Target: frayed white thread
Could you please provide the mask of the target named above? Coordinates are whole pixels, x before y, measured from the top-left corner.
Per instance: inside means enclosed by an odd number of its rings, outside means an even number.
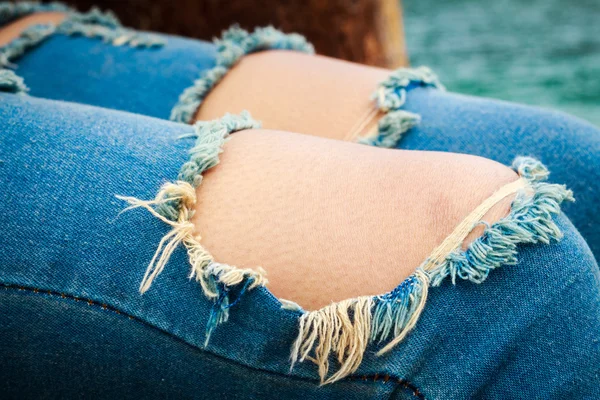
[[[375,354],[379,356],[388,352],[403,341],[416,324],[426,304],[429,286],[437,286],[445,278],[451,275],[453,284],[456,277],[478,283],[483,282],[490,271],[503,265],[516,264],[516,246],[521,243],[549,243],[551,239],[559,240],[562,234],[552,219],[552,215],[560,212],[560,203],[565,200],[572,200],[572,193],[563,186],[536,182],[546,178],[548,173],[545,167],[535,159],[518,157],[512,167],[521,175],[519,179],[502,187],[470,213],[432,253],[414,273],[391,292],[375,297],[364,296],[332,304],[315,311],[306,312],[299,319],[299,332],[291,351],[291,365],[308,359],[317,365],[322,384],[328,384],[344,378],[358,369],[368,343],[390,341]],[[466,251],[460,250],[464,240],[490,208],[501,200],[517,192],[508,216],[487,227],[483,235],[470,244]],[[336,355],[339,366],[338,371],[328,377],[330,355]]]
[[[172,230],[165,235],[160,241],[156,251],[148,266],[140,285],[140,292],[145,293],[150,287],[155,279],[162,271],[176,248],[183,243],[186,248],[192,268],[189,277],[199,282],[206,296],[212,298],[219,296],[212,281],[214,279],[226,286],[235,286],[247,279],[253,280],[248,289],[266,285],[267,281],[265,270],[259,267],[255,270],[249,269],[242,269],[225,264],[215,262],[212,256],[200,243],[200,236],[195,234],[195,226],[190,220],[196,200],[196,193],[191,184],[183,181],[178,181],[174,183],[166,183],[162,187],[154,200],[146,201],[131,197],[121,196],[116,197],[127,202],[131,205],[121,212],[137,208],[144,208],[161,221],[171,226]],[[156,211],[155,207],[172,201],[179,201],[179,215],[177,221],[173,221],[165,217]]]
[[[331,304],[316,311],[307,312],[300,317],[299,324],[299,334],[292,348],[291,361],[291,370],[296,362],[302,362],[307,359],[318,365],[318,371],[322,384],[331,383],[344,377],[355,371],[362,361],[364,353],[368,344],[371,331],[371,320],[374,301],[373,297],[364,296]],[[339,371],[326,379],[329,368],[329,354],[335,354],[340,365]],[[311,351],[314,355],[310,355]]]
[[[196,254],[196,259],[202,259],[209,263],[213,259],[193,235],[195,228],[189,219],[196,201],[195,189],[187,182],[178,181],[177,183],[165,183],[154,200],[145,201],[136,198],[116,195],[116,197],[129,203],[129,207],[125,208],[122,212],[141,207],[149,211],[152,215],[174,228],[162,238],[153,257],[150,262],[140,285],[139,291],[144,294],[150,287],[155,278],[161,273],[176,248],[184,241],[189,251]],[[181,201],[180,213],[177,221],[172,221],[157,212],[153,206],[174,200]]]

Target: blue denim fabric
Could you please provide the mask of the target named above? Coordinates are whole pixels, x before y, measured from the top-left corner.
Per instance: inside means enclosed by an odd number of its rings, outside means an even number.
[[[434,150],[474,154],[509,164],[516,155],[530,155],[541,160],[552,173],[550,181],[567,184],[574,192],[578,202],[566,205],[564,210],[587,241],[596,258],[600,257],[600,215],[596,212],[600,199],[600,130],[584,121],[560,113],[503,102],[458,95],[420,87],[411,87],[409,91],[404,109],[421,114],[422,124],[405,134],[399,146],[405,149]],[[19,74],[31,89],[30,94],[37,97],[70,101],[116,109],[167,119],[180,94],[205,70],[213,67],[216,52],[214,44],[168,36],[164,47],[146,49],[113,46],[96,39],[55,35],[17,60]]]
[[[586,240],[598,260],[600,256],[600,216],[598,212],[600,201],[600,129],[578,118],[559,112],[506,102],[468,96],[420,87],[409,91],[404,109],[421,114],[422,122],[406,134],[400,143],[401,149],[443,151],[479,155],[508,165],[516,155],[533,156],[546,165],[551,173],[549,182],[564,183],[575,193],[576,203],[563,204],[563,209]]]
[[[216,53],[216,47],[211,43],[165,35],[158,35],[166,40],[162,47],[148,48],[135,48],[127,46],[116,46],[99,39],[55,34],[14,62],[18,65],[16,71],[23,79],[30,89],[29,94],[36,97],[69,101],[126,111],[159,118],[168,119],[172,109],[183,91],[187,88],[200,76],[201,72],[214,66]]]
[[[242,398],[364,399],[406,399],[419,397],[447,399],[489,398],[600,398],[600,271],[586,243],[563,213],[555,219],[566,236],[558,243],[520,246],[518,265],[496,269],[482,285],[462,281],[431,289],[427,305],[416,327],[403,343],[381,358],[374,355],[376,349],[370,347],[357,373],[349,379],[319,388],[315,366],[305,361],[289,372],[290,347],[296,336],[299,312],[284,309],[265,287],[249,291],[231,311],[229,321],[217,327],[207,348],[203,348],[205,328],[212,305],[195,282],[187,279],[189,265],[185,249],[179,248],[149,291],[142,297],[137,287],[160,239],[170,228],[140,209],[119,215],[125,205],[114,194],[152,198],[163,181],[174,179],[193,141],[178,136],[193,132],[190,126],[122,112],[10,94],[0,94],[0,247],[0,383],[6,397],[75,397],[84,392],[100,398],[124,397],[233,399]]]

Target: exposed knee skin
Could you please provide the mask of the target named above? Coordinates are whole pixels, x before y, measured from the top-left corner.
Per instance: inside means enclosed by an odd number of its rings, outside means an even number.
[[[287,51],[264,51],[244,57],[211,92],[198,110],[197,119],[208,120],[218,118],[226,112],[238,113],[246,109],[268,129],[277,129],[330,138],[353,141],[375,127],[379,116],[375,111],[371,96],[377,84],[388,76],[389,70],[361,65],[325,57]]]
[[[378,82],[386,78],[390,71],[380,68],[370,67],[330,58],[289,51],[263,51],[243,58],[209,94],[197,112],[197,119],[208,120],[219,118],[226,112],[235,113],[247,110],[268,129],[277,129],[343,140],[354,141],[372,131],[381,115],[375,108],[371,95]],[[0,44],[5,44],[16,38],[24,30],[34,24],[60,23],[66,15],[62,13],[38,13],[24,17],[0,30]]]
[[[63,13],[57,12],[46,12],[44,13],[37,13],[23,17],[12,23],[0,29],[0,46],[4,46],[19,36],[21,32],[31,26],[38,24],[58,24],[67,16]]]
[[[283,132],[255,130],[235,133],[226,145],[219,165],[207,173],[198,191],[198,201],[194,221],[206,247],[218,261],[245,268],[259,265],[267,269],[270,289],[276,296],[294,301],[308,309],[315,309],[335,301],[363,295],[377,295],[392,289],[412,272],[464,217],[499,187],[518,178],[513,171],[497,163],[477,157],[445,153],[387,150]],[[484,220],[494,222],[508,213],[510,197],[491,210]]]

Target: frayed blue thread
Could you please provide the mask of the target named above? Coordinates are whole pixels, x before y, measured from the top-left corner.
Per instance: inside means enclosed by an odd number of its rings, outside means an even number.
[[[139,32],[132,29],[122,27],[121,23],[116,16],[111,11],[103,12],[96,8],[92,8],[88,13],[69,13],[66,19],[58,25],[56,32],[62,34],[73,36],[81,36],[100,39],[104,42],[117,46],[125,45],[137,48],[149,48],[162,46],[167,42],[157,35]]]
[[[0,69],[0,92],[5,92],[17,94],[26,94],[29,90],[25,84],[22,78],[17,75],[12,71],[7,69]]]
[[[207,322],[204,347],[208,346],[212,334],[216,328],[218,326],[228,321],[229,317],[229,309],[238,304],[253,281],[253,278],[247,278],[235,299],[232,302],[230,296],[231,292],[231,288],[219,282],[215,284],[215,289],[219,294],[213,305],[210,316]]]
[[[384,81],[379,84],[377,89],[371,97],[375,100],[376,108],[380,111],[387,114],[379,121],[377,134],[373,137],[367,137],[359,139],[360,143],[381,147],[392,148],[396,147],[404,134],[412,128],[420,123],[420,115],[399,109],[405,104],[408,88],[415,86],[425,86],[445,90],[438,78],[429,68],[423,66],[416,68],[401,68],[396,70]]]
[[[100,25],[109,28],[120,28],[122,27],[121,23],[116,15],[111,11],[103,11],[96,7],[92,7],[88,12],[83,13],[75,12],[71,12],[68,18],[70,22],[84,24]]]
[[[55,32],[56,28],[52,25],[39,24],[31,26],[26,29],[16,38],[9,43],[0,48],[0,68],[15,68],[11,61],[22,56],[27,50],[37,45]],[[0,26],[23,16],[38,12],[72,12],[72,8],[60,3],[40,4],[36,2],[21,2],[17,3],[3,2],[0,5]]]
[[[55,33],[74,36],[82,36],[101,39],[116,46],[126,45],[139,48],[150,48],[164,45],[165,41],[159,36],[145,33],[141,33],[122,27],[117,17],[111,12],[103,12],[96,8],[92,8],[88,13],[79,13],[60,3],[40,4],[33,2],[13,3],[1,2],[0,7],[0,25],[26,15],[38,12],[66,12],[66,18],[57,26],[50,24],[43,24],[33,25],[24,30],[17,38],[0,48],[0,70],[4,68],[16,68],[12,61],[24,55],[27,50],[36,46]],[[0,86],[0,91],[16,91],[24,94],[27,90],[22,80],[16,81],[13,76],[5,72],[3,76],[4,81]],[[14,86],[19,81],[20,85]]]
[[[375,354],[383,355],[400,343],[415,327],[426,304],[430,286],[439,286],[449,275],[453,284],[458,278],[482,284],[494,268],[517,264],[517,246],[526,243],[548,243],[563,236],[552,217],[560,212],[560,204],[566,200],[573,200],[572,192],[561,185],[542,182],[548,175],[547,169],[537,160],[526,157],[518,157],[511,165],[528,184],[517,193],[512,203],[509,215],[492,225],[482,222],[486,227],[484,234],[473,242],[464,251],[459,247],[443,258],[437,264],[428,259],[409,277],[388,293],[376,297],[365,296],[334,303],[319,310],[307,312],[300,316],[298,336],[292,348],[291,358],[292,368],[296,361],[313,360],[318,366],[322,384],[332,383],[353,373],[359,366],[368,343],[379,345],[387,341]],[[337,372],[328,377],[329,362],[331,354],[336,354],[340,365]]]
[[[228,321],[229,315],[229,287],[218,282],[214,278],[210,278],[213,282],[217,293],[219,293],[218,297],[215,299],[209,318],[208,317],[205,333],[205,338],[204,347],[208,346],[211,337],[216,327]]]
[[[516,265],[518,261],[517,257],[519,244],[549,243],[553,240],[560,240],[562,235],[552,216],[560,212],[560,205],[564,200],[573,201],[572,192],[563,185],[542,182],[548,177],[548,170],[536,159],[525,157],[518,157],[513,163],[512,168],[530,183],[534,195],[528,195],[523,192],[518,193],[513,201],[510,214],[491,226],[487,224],[483,235],[471,243],[466,251],[455,251],[449,254],[443,262],[430,272],[432,286],[439,286],[449,275],[453,284],[459,279],[468,280],[474,283],[482,283],[493,269],[503,266]]]
[[[406,279],[392,291],[384,295],[376,297],[372,312],[372,326],[370,338],[370,342],[379,344],[390,337],[391,334],[394,337],[399,335],[401,330],[405,327],[411,315],[413,315],[419,302],[414,300],[420,297],[422,290],[421,281],[419,281],[415,275],[412,275]]]
[[[13,68],[17,67],[10,62],[20,57],[29,49],[37,45],[55,32],[55,27],[52,25],[33,25],[22,31],[19,36],[4,46],[0,48],[0,67],[4,68],[8,67]]]
[[[242,269],[217,262],[200,243],[195,233],[195,226],[191,223],[196,202],[196,190],[202,181],[202,173],[218,164],[222,147],[232,132],[260,127],[260,123],[252,119],[248,111],[237,115],[227,114],[219,120],[198,122],[194,126],[194,134],[184,137],[197,137],[196,142],[190,150],[190,159],[181,168],[178,177],[178,181],[174,183],[168,182],[163,185],[154,200],[146,201],[130,197],[116,196],[131,204],[127,209],[141,207],[173,228],[161,240],[141,282],[140,292],[144,293],[165,267],[175,249],[181,244],[185,245],[191,266],[190,279],[194,279],[200,284],[205,295],[214,302],[206,327],[205,347],[209,343],[211,335],[217,326],[227,321],[229,317],[229,309],[238,303],[246,292],[258,286],[264,286],[267,282],[264,271],[259,266],[255,269]],[[232,301],[232,293],[237,293],[237,297]]]
[[[222,148],[231,133],[242,130],[260,128],[261,123],[253,119],[247,111],[243,111],[240,115],[228,114],[218,120],[208,121],[200,121],[194,124],[194,133],[185,137],[196,137],[197,140],[194,146],[189,150],[190,158],[181,168],[178,176],[178,180],[186,182],[196,188],[202,183],[202,173],[215,166],[219,163],[219,155],[223,152]],[[176,221],[179,215],[179,199],[163,199],[164,201],[157,206],[156,210],[165,217],[171,220]]]
[[[81,35],[94,38],[98,38],[115,45],[129,45],[133,47],[150,47],[163,45],[165,40],[155,35],[141,33],[122,27],[117,17],[111,12],[103,12],[95,7],[86,13],[80,13],[66,9],[61,9],[56,5],[56,10],[68,11],[65,19],[57,26],[49,24],[40,24],[31,26],[26,29],[15,39],[0,49],[0,66],[9,66],[10,61],[22,56],[27,50],[35,46],[53,34],[57,33],[74,36]],[[29,7],[27,11],[36,12],[37,8]],[[43,6],[40,10],[46,10]]]
[[[215,66],[203,72],[200,78],[195,81],[192,86],[184,90],[169,116],[172,121],[188,123],[192,121],[198,109],[208,94],[216,84],[222,80],[232,66],[236,64],[244,55],[255,52],[272,49],[300,51],[310,54],[314,53],[314,48],[303,36],[296,34],[285,34],[272,27],[257,28],[252,33],[235,26],[222,33],[222,38],[214,40],[217,51]]]
[[[391,148],[395,147],[400,140],[403,134],[420,123],[421,119],[420,115],[402,110],[395,111],[391,111],[381,118],[378,124],[378,134],[373,137],[366,137],[359,139],[359,143],[378,147]]]
[[[428,86],[442,90],[446,89],[441,83],[435,73],[427,67],[422,66],[415,68],[401,68],[394,71],[387,79],[380,83],[378,89],[372,96],[376,103],[378,109],[384,112],[401,108],[405,104],[407,90],[409,86]]]

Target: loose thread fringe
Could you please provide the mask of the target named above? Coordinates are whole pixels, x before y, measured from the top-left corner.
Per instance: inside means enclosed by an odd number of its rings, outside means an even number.
[[[291,369],[298,362],[302,362],[307,359],[317,364],[319,376],[322,384],[329,384],[341,379],[356,371],[360,365],[367,347],[371,343],[380,343],[392,336],[395,338],[377,352],[377,356],[387,352],[403,339],[415,325],[425,305],[428,293],[429,277],[427,273],[419,268],[399,286],[391,292],[377,297],[365,296],[334,303],[318,310],[304,313],[300,318],[298,335],[291,352]],[[327,378],[331,355],[335,355],[340,367],[337,371]]]
[[[70,12],[65,20],[58,25],[56,32],[71,36],[84,36],[90,38],[96,38],[100,39],[106,43],[110,43],[115,46],[121,46],[125,45],[136,48],[144,48],[161,47],[166,43],[165,39],[157,35],[137,31],[123,27],[115,14],[109,11],[103,12],[96,8],[92,8],[89,12],[85,13]]]
[[[432,268],[432,286],[439,286],[448,275],[454,285],[457,278],[470,281],[474,283],[482,283],[493,269],[503,266],[517,265],[518,244],[529,244],[541,243],[548,244],[553,240],[558,240],[562,239],[562,233],[551,216],[560,213],[560,204],[564,201],[574,201],[572,190],[566,189],[565,185],[551,184],[543,182],[549,174],[548,170],[537,160],[527,157],[517,157],[511,167],[530,183],[532,194],[530,195],[524,191],[519,192],[513,201],[509,217],[500,220],[490,226],[486,224],[486,228],[481,237],[471,243],[467,251],[456,250],[447,255],[444,261]]]
[[[299,334],[292,348],[291,359],[291,370],[297,362],[301,362],[308,359],[318,365],[318,370],[322,383],[331,383],[351,373],[357,369],[361,362],[369,340],[374,299],[368,296],[364,296],[335,303],[316,311],[308,312],[302,315],[299,320]],[[340,366],[339,370],[329,378],[325,379],[329,369],[329,361],[330,355],[335,355]]]
[[[17,94],[26,94],[29,90],[25,84],[22,78],[17,75],[12,71],[7,69],[0,69],[0,92],[5,92]]]
[[[245,54],[271,49],[300,51],[310,54],[314,53],[314,48],[303,36],[296,34],[285,34],[272,27],[257,28],[254,32],[250,33],[235,26],[223,32],[222,38],[213,40],[217,48],[217,53],[214,67],[206,71],[188,88],[181,95],[178,102],[173,109],[170,117],[172,121],[188,123],[192,121],[198,109],[210,91]]]
[[[24,55],[26,51],[38,45],[51,36],[56,33],[75,36],[80,35],[92,38],[98,38],[116,46],[127,45],[134,47],[154,47],[164,45],[165,41],[157,35],[137,32],[123,27],[116,16],[111,12],[103,12],[96,8],[92,8],[88,13],[80,13],[60,3],[40,4],[33,2],[12,3],[4,2],[0,4],[0,25],[7,23],[17,18],[37,12],[45,12],[54,11],[66,13],[66,18],[56,26],[51,24],[39,24],[28,27],[16,38],[4,46],[0,47],[0,70],[8,68],[16,68],[12,61]],[[21,79],[21,86],[5,83],[0,86],[0,90],[9,91],[19,88],[19,92],[23,93],[25,87]],[[8,72],[4,72],[3,78],[8,79]],[[6,82],[15,82],[13,77],[11,80]]]
[[[306,312],[299,319],[299,332],[291,350],[291,365],[306,360],[312,361],[317,365],[322,384],[332,383],[343,378],[356,371],[369,344],[379,345],[388,342],[375,353],[380,356],[388,352],[405,339],[416,324],[425,306],[430,286],[439,286],[449,275],[454,285],[457,277],[476,283],[482,283],[492,269],[517,263],[517,245],[525,243],[548,243],[552,240],[559,240],[562,235],[552,216],[560,212],[560,204],[566,200],[573,200],[572,192],[564,186],[542,182],[548,175],[547,169],[537,160],[526,157],[518,157],[512,165],[527,185],[523,186],[523,182],[514,182],[507,193],[518,191],[508,216],[487,227],[482,236],[472,242],[466,250],[461,250],[463,236],[459,237],[454,248],[438,261],[426,260],[414,273],[391,292],[375,297],[365,296],[332,304],[315,311]],[[336,372],[328,376],[332,356],[336,357],[339,367]]]
[[[379,84],[377,90],[373,93],[372,97],[375,102],[376,109],[387,114],[379,121],[377,134],[372,137],[367,137],[359,139],[360,143],[381,147],[391,148],[396,147],[404,134],[409,130],[420,123],[420,115],[405,111],[399,109],[405,104],[408,88],[412,86],[427,86],[436,88],[442,90],[446,90],[437,77],[429,68],[422,66],[417,68],[401,68],[396,70],[384,81]]]
[[[209,341],[213,330],[220,324],[226,322],[229,316],[229,309],[236,304],[245,292],[267,284],[266,273],[262,268],[250,269],[241,269],[234,266],[216,262],[210,254],[200,243],[201,237],[195,233],[195,226],[191,221],[196,203],[196,188],[200,185],[202,173],[218,164],[221,148],[230,133],[239,130],[259,126],[258,122],[254,121],[248,113],[244,112],[240,115],[227,115],[218,120],[195,124],[196,145],[190,150],[190,159],[181,169],[178,181],[165,183],[159,191],[154,200],[141,200],[133,197],[119,196],[115,197],[130,203],[122,212],[141,207],[172,228],[159,242],[157,249],[146,270],[140,286],[140,292],[144,294],[164,269],[173,253],[182,243],[186,247],[191,266],[190,279],[195,279],[200,285],[205,295],[214,300],[214,306],[207,324],[205,346]],[[241,287],[237,294],[237,299],[232,301],[233,289]]]

